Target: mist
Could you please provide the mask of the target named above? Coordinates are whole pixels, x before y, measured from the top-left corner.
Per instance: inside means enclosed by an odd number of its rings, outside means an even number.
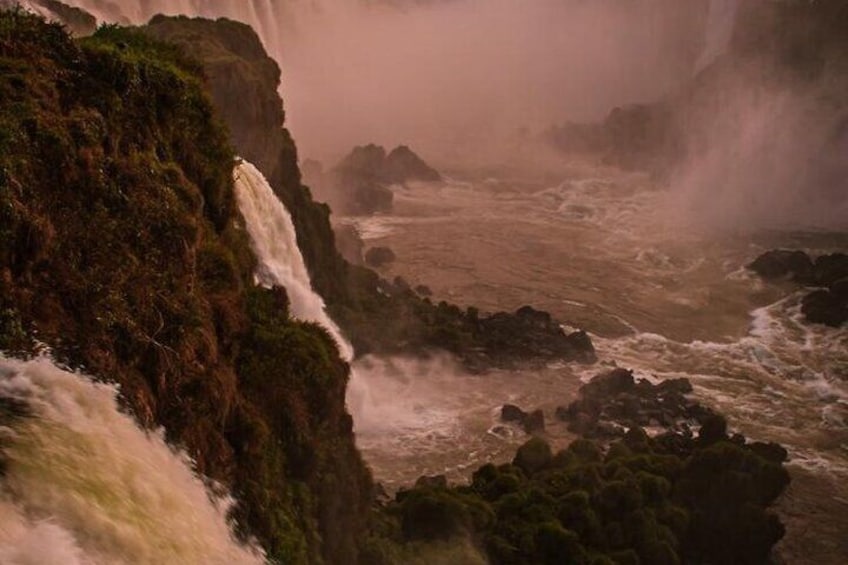
[[[809,4],[762,2],[745,5],[736,21],[730,52],[694,79],[690,99],[680,102],[679,119],[686,146],[686,157],[677,166],[670,182],[673,203],[668,209],[693,227],[722,232],[769,230],[844,229],[848,224],[848,89],[848,45],[838,19],[848,13],[836,2]]]
[[[298,11],[291,37],[279,55],[283,70],[283,93],[288,109],[288,120],[303,157],[335,158],[354,145],[372,142],[387,146],[409,144],[437,162],[462,160],[478,156],[498,157],[518,131],[534,131],[565,120],[597,120],[618,104],[655,99],[689,77],[702,50],[701,40],[692,38],[703,30],[706,3],[694,2],[681,9],[678,2],[602,0],[537,0],[519,3],[507,0],[466,0],[409,5],[348,3]]]
[[[690,153],[671,180],[671,213],[678,214],[689,226],[716,232],[748,232],[760,229],[839,229],[848,225],[848,127],[840,126],[839,117],[820,107],[814,93],[749,84],[740,76],[740,82],[723,93],[724,105],[719,111],[700,118],[690,134]]]

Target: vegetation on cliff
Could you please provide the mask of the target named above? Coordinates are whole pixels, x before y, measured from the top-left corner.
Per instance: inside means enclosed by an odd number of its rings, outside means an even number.
[[[266,54],[257,35],[249,26],[223,18],[214,21],[197,18],[156,16],[141,31],[179,46],[184,52],[199,59],[207,70],[208,84],[216,108],[230,130],[238,153],[260,168],[293,217],[300,247],[316,291],[325,299],[333,318],[349,336],[358,354],[379,353],[400,353],[418,355],[431,349],[449,350],[475,369],[537,359],[561,358],[591,362],[595,354],[587,335],[579,332],[567,336],[550,317],[543,318],[503,312],[483,317],[475,309],[463,310],[446,303],[435,304],[419,296],[404,284],[394,284],[381,279],[373,270],[347,263],[337,251],[327,205],[314,202],[309,189],[302,185],[296,149],[289,132],[283,126],[283,105],[277,93],[281,73],[275,62]],[[422,169],[405,148],[396,148],[390,159],[374,146],[354,153],[359,168],[377,167],[385,179],[396,179],[401,169],[417,170],[418,177],[435,179],[436,171]]]
[[[232,514],[241,533],[256,536],[272,558],[288,563],[355,562],[363,515],[370,499],[370,477],[354,446],[351,419],[343,407],[348,370],[324,330],[289,318],[284,291],[253,288],[254,261],[234,201],[232,174],[235,154],[206,94],[201,66],[176,49],[132,30],[107,26],[85,40],[73,41],[62,28],[18,11],[0,12],[0,332],[0,348],[27,356],[46,343],[58,360],[120,385],[122,401],[144,426],[164,426],[171,442],[185,447],[201,473],[230,487],[238,502]]]

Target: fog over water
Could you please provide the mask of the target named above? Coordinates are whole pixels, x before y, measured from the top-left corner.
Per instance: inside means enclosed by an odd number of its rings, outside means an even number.
[[[377,2],[310,0],[229,0],[129,1],[75,0],[103,20],[143,22],[157,13],[225,16],[252,24],[283,69],[282,93],[286,103],[288,124],[304,157],[336,158],[355,144],[374,142],[386,145],[410,143],[440,158],[457,157],[457,152],[478,154],[521,128],[544,128],[561,121],[598,119],[618,104],[655,99],[690,76],[698,59],[713,56],[723,49],[727,33],[705,31],[708,1],[694,0],[685,7],[673,0],[592,0],[535,0],[520,3],[509,0],[462,0],[435,2]],[[722,26],[728,23],[718,18],[712,24]]]

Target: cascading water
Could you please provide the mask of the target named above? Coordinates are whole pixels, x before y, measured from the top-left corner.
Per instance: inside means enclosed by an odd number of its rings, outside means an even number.
[[[242,161],[234,171],[236,195],[259,265],[255,276],[258,283],[264,286],[280,286],[286,289],[294,317],[321,325],[336,341],[342,358],[349,362],[353,360],[354,350],[337,325],[326,312],[324,301],[312,288],[310,278],[297,242],[295,227],[288,211],[277,197],[261,172],[248,162]],[[361,372],[353,365],[347,396],[349,407],[353,413],[357,432],[363,432],[385,422],[376,414],[370,392]]]
[[[256,275],[257,283],[267,287],[276,285],[286,288],[293,316],[300,319],[317,323],[327,330],[335,340],[344,359],[350,361],[353,357],[353,349],[333,320],[326,314],[324,301],[312,288],[308,272],[297,242],[295,229],[290,213],[276,196],[262,173],[248,162],[242,161],[235,170],[235,185],[238,204],[246,223],[246,228],[251,237],[253,248],[260,263]]]
[[[117,407],[116,388],[59,368],[47,357],[25,362],[0,356],[0,397],[26,405],[28,414],[0,427],[0,457],[7,465],[0,492],[0,563],[7,565],[53,564],[69,565],[195,563],[246,564],[265,562],[257,550],[240,546],[232,537],[226,519],[227,500],[212,500],[203,483],[192,471],[188,456],[167,446],[160,432],[147,433]]]
[[[710,0],[704,37],[704,47],[694,69],[697,73],[712,62],[727,49],[732,37],[734,24],[740,0]]]

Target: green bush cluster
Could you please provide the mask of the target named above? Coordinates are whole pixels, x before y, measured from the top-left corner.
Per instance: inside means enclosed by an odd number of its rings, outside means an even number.
[[[593,442],[581,438],[555,455],[543,439],[533,438],[519,448],[512,463],[479,467],[469,484],[450,488],[435,481],[421,481],[413,490],[401,491],[383,512],[399,526],[384,529],[382,535],[403,544],[459,538],[470,538],[494,565],[545,564],[629,564],[674,565],[680,563],[764,563],[784,531],[778,519],[767,510],[790,481],[779,450],[763,449],[762,444],[745,445],[744,439],[723,436],[712,442],[694,441],[670,434],[654,440],[636,427],[605,451]]]

